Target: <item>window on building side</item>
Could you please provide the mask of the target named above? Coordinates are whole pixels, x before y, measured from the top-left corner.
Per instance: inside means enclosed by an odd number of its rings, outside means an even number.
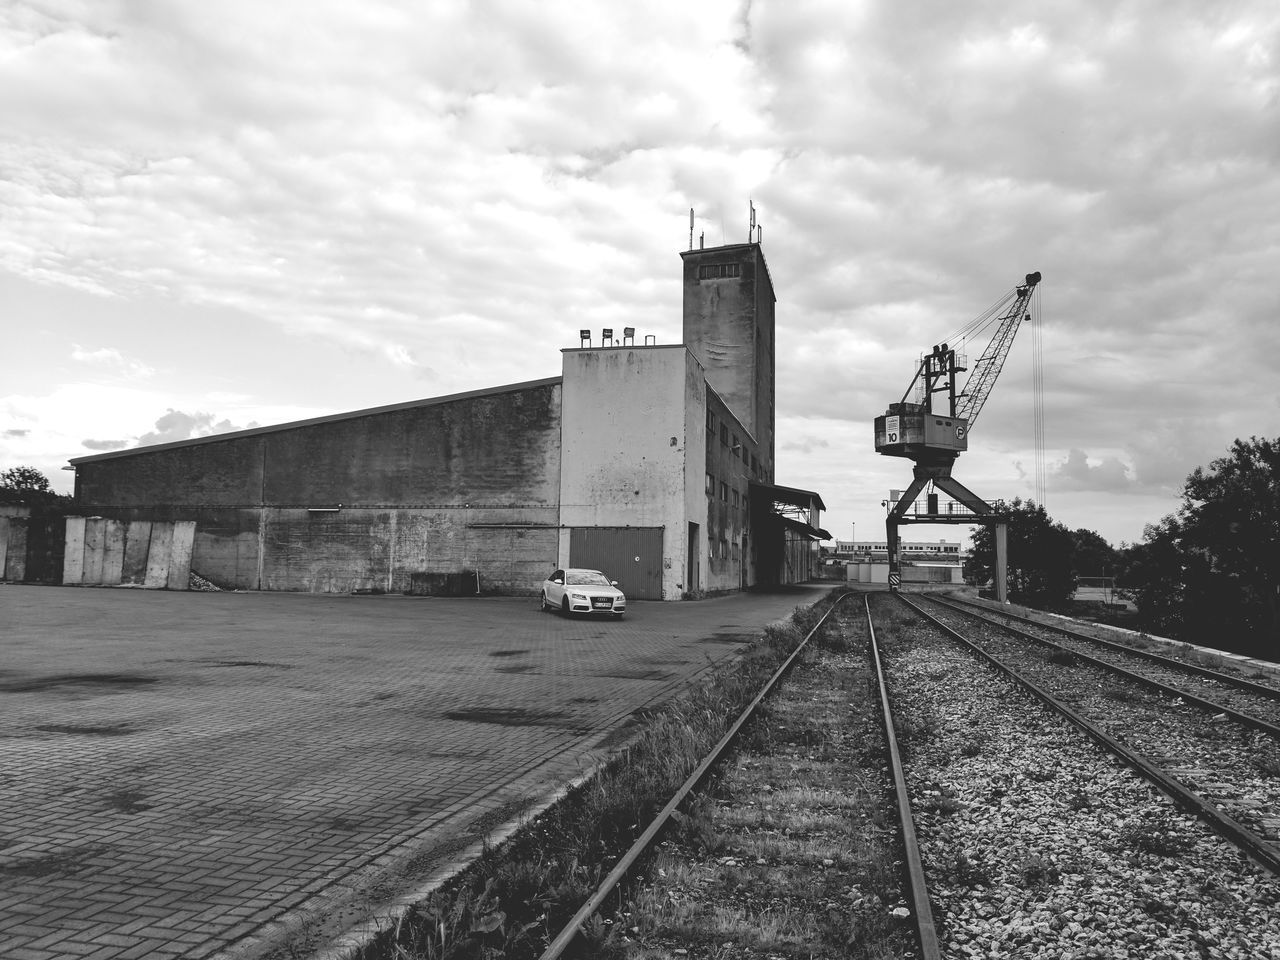
[[[728,487],[726,483],[722,482],[720,484],[720,499],[724,502],[728,502],[729,499],[728,494]]]
[[[727,426],[721,423],[720,428],[720,440],[723,445],[728,446],[728,440],[729,434]]]
[[[706,473],[705,491],[709,497],[714,497],[716,489],[716,478],[710,473]]]
[[[719,263],[717,264],[704,264],[699,266],[698,275],[699,280],[740,277],[741,273],[741,263]]]

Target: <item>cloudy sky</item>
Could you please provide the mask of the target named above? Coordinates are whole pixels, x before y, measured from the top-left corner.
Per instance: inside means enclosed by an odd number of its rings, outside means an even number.
[[[887,490],[907,485],[910,463],[874,454],[871,421],[904,392],[920,352],[963,326],[1031,271],[1041,271],[1046,507],[1057,520],[1129,543],[1176,506],[1183,478],[1243,436],[1280,436],[1280,8],[1273,2],[962,3],[823,0],[600,3],[187,0],[6,0],[0,9],[0,301],[5,361],[0,382],[0,467],[33,464],[68,490],[70,457],[557,375],[579,328],[630,325],[666,344],[680,341],[680,259],[692,206],[708,246],[746,241],[749,199],[754,201],[778,298],[778,482],[820,491],[835,536],[880,537]],[[986,498],[1035,497],[1032,336],[1022,332],[954,474]],[[912,536],[956,536],[946,528],[914,528]]]

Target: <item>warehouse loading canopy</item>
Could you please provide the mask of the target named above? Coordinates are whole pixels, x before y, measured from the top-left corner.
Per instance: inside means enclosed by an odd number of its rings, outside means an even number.
[[[750,485],[753,512],[757,513],[753,520],[763,519],[763,514],[775,519],[786,528],[814,540],[831,540],[831,536],[827,531],[816,525],[821,511],[826,509],[820,495],[813,491],[752,481]]]

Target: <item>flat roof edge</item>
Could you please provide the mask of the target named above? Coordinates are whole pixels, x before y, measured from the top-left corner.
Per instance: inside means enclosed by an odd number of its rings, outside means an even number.
[[[276,433],[281,431],[436,405],[487,396],[492,396],[561,383],[563,377],[553,377],[392,404],[294,421],[195,438],[137,447],[68,459],[73,467],[80,465],[141,454]]]

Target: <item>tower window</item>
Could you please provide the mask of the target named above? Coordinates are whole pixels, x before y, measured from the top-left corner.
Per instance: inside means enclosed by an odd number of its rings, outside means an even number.
[[[741,263],[736,263],[701,264],[698,269],[698,280],[725,278],[735,278],[741,276]]]

